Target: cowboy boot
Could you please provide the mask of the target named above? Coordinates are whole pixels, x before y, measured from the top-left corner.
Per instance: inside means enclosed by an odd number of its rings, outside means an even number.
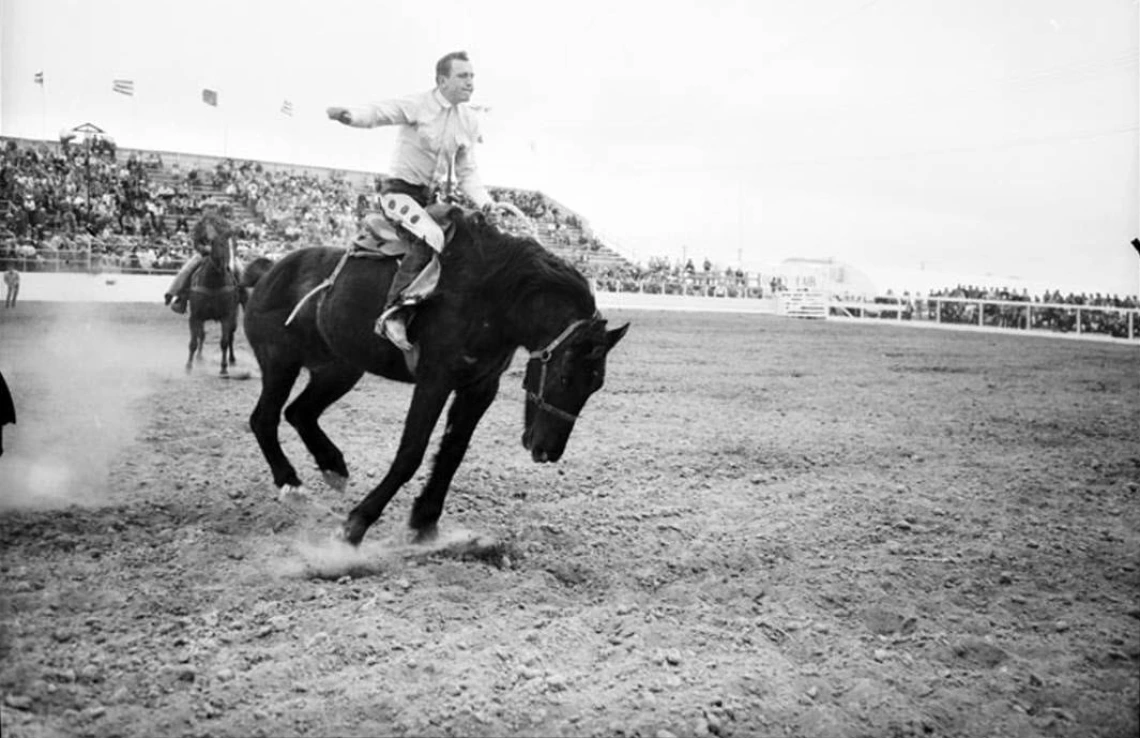
[[[169,305],[172,311],[178,314],[186,314],[188,299],[186,293],[179,293],[173,296],[173,302]],[[168,301],[172,297],[171,295],[167,295]]]
[[[375,332],[385,337],[403,351],[409,351],[412,347],[407,338],[406,311],[407,306],[403,302],[403,292],[415,279],[423,268],[431,262],[432,250],[422,242],[408,240],[408,252],[401,261],[390,287],[385,308],[376,323]]]

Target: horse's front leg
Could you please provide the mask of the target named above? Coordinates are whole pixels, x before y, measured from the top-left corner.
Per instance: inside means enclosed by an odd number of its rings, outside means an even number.
[[[205,321],[200,321],[192,328],[195,332],[196,358],[199,363],[203,361],[204,346],[206,339]]]
[[[189,325],[190,336],[189,349],[189,354],[185,368],[186,372],[191,372],[192,365],[195,353],[199,348],[198,337],[198,331],[194,320],[190,320]]]
[[[396,455],[387,473],[381,481],[350,513],[342,528],[342,534],[345,540],[355,546],[359,544],[367,530],[379,517],[396,492],[412,477],[421,464],[433,430],[443,410],[450,392],[449,388],[438,382],[431,382],[422,379],[415,389],[405,421],[404,429]]]
[[[427,542],[433,539],[437,532],[437,522],[441,516],[445,499],[454,475],[463,459],[477,425],[497,395],[500,377],[496,377],[475,387],[457,391],[448,413],[447,423],[429,480],[415,501],[408,525],[416,532],[415,543]]]
[[[234,346],[238,320],[238,305],[235,303],[233,314],[230,323],[228,337],[228,343],[229,365],[236,365],[236,357],[234,351]]]
[[[221,366],[220,373],[223,377],[228,376],[228,354],[232,352],[232,346],[234,327],[231,325],[223,323],[222,328],[220,341],[221,359]]]

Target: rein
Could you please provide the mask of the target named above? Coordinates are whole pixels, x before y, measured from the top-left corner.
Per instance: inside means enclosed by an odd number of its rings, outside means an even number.
[[[571,423],[575,422],[579,416],[552,405],[544,400],[544,396],[547,365],[552,358],[554,351],[580,327],[597,317],[597,312],[592,318],[575,320],[558,336],[543,348],[529,353],[529,357],[531,361],[539,360],[541,368],[537,394],[530,390],[526,391],[527,397],[539,409]]]

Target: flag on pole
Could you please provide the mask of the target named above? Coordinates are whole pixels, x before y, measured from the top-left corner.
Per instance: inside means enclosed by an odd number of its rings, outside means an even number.
[[[134,90],[134,84],[133,80],[125,79],[114,79],[112,88],[114,92],[128,96],[133,96]]]
[[[34,83],[40,85],[44,85],[44,71],[37,71],[34,76]]]
[[[216,107],[218,103],[218,93],[214,90],[203,88],[201,94],[203,103],[211,106]]]
[[[281,113],[287,116],[291,117],[293,114],[293,105],[288,99],[284,100],[280,109]]]

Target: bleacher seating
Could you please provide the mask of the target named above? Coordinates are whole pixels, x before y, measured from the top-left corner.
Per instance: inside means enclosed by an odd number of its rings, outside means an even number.
[[[89,141],[81,145],[3,138],[5,178],[0,193],[4,229],[0,233],[7,253],[34,251],[36,259],[24,258],[21,265],[34,269],[55,260],[51,268],[75,268],[77,262],[92,268],[140,269],[131,253],[153,249],[171,258],[145,259],[154,271],[172,269],[190,253],[184,235],[205,206],[219,207],[237,223],[240,241],[247,251],[270,254],[312,243],[342,243],[354,235],[357,218],[371,206],[380,175],[214,157],[108,147],[96,151]],[[591,233],[586,220],[541,192],[494,186],[495,196],[515,203],[532,218],[531,231],[545,247],[590,273],[601,274],[636,268],[629,260]],[[85,253],[82,259],[58,259],[50,253]],[[92,167],[101,171],[100,182],[91,181]],[[25,208],[27,197],[35,203]]]
[[[308,244],[343,244],[354,236],[358,219],[374,207],[381,174],[186,154],[124,149],[96,141],[70,146],[55,142],[0,138],[0,261],[26,271],[116,270],[158,273],[174,272],[191,254],[188,229],[207,205],[221,208],[238,226],[240,256],[277,255]],[[491,187],[493,197],[512,202],[531,218],[527,228],[547,249],[579,267],[600,291],[757,298],[784,293],[781,277],[720,268],[705,259],[702,267],[654,256],[646,266],[632,262],[592,231],[587,220],[544,192],[507,187]],[[1135,298],[1047,294],[1048,303],[1135,308]],[[943,296],[978,297],[977,290],[958,288]],[[1026,295],[987,294],[991,299],[1028,300]]]

